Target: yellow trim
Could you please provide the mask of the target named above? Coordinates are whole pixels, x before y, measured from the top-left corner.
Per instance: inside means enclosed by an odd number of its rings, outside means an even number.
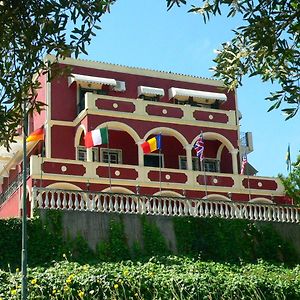
[[[43,180],[50,180],[68,182],[92,183],[99,184],[109,184],[109,178],[99,178],[96,174],[96,168],[100,166],[108,166],[108,164],[95,162],[84,162],[72,160],[56,159],[49,159],[43,158],[44,162],[55,162],[64,164],[75,164],[82,165],[86,168],[86,172],[84,176],[80,176],[42,173]],[[139,177],[135,180],[121,179],[112,178],[112,183],[115,184],[125,186],[131,186],[138,185],[142,187],[152,187],[159,188],[159,182],[151,182],[148,177],[148,172],[156,169],[149,167],[115,164],[113,166],[117,168],[135,169]],[[181,173],[187,176],[187,183],[163,182],[160,185],[165,189],[173,189],[197,191],[204,191],[206,186],[198,184],[196,180],[198,175],[202,175],[205,173],[195,171],[171,169],[162,168],[162,172],[171,173]],[[210,192],[247,194],[250,191],[241,184],[245,176],[220,173],[207,172],[206,176],[225,177],[232,178],[234,182],[234,187],[215,186],[207,185],[207,190]],[[271,179],[275,180],[278,186],[278,190],[271,190],[251,189],[252,194],[265,196],[268,195],[277,195],[284,196],[284,189],[279,179]],[[31,159],[31,175],[32,179],[40,179],[41,173],[41,165],[42,157],[32,156]],[[259,180],[269,180],[271,178],[254,176],[250,176],[249,178]]]

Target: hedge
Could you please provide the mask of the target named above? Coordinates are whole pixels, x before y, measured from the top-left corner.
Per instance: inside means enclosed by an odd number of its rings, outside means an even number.
[[[233,300],[295,300],[300,299],[300,267],[289,268],[260,261],[256,264],[224,264],[212,262],[206,262],[184,257],[169,256],[164,258],[154,257],[144,263],[128,261],[112,263],[102,263],[93,265],[64,261],[55,263],[49,268],[39,267],[28,269],[28,279],[29,299],[127,299],[154,299],[167,300],[174,299]],[[21,277],[20,270],[14,272],[0,271],[0,300],[20,299],[20,288]]]

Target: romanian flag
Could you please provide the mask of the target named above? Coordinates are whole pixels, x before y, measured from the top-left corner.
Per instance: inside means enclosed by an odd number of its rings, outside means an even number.
[[[85,138],[85,146],[86,148],[90,148],[94,146],[104,144],[108,144],[108,131],[107,127],[103,127],[105,128],[99,128],[86,133]]]
[[[158,135],[148,140],[141,144],[141,146],[144,152],[144,154],[150,153],[156,150],[161,150],[162,142],[162,138],[161,134]]]
[[[37,141],[45,140],[44,139],[44,128],[42,127],[34,131],[27,137],[26,142]]]

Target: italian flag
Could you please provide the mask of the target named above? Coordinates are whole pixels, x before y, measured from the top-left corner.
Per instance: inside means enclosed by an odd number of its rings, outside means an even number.
[[[86,148],[90,148],[97,145],[106,144],[108,143],[108,131],[107,127],[103,127],[105,128],[100,128],[87,132],[87,134],[85,136],[85,146]]]

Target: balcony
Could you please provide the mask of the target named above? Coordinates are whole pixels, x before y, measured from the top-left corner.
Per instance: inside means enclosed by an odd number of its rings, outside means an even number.
[[[183,105],[161,102],[146,101],[142,99],[135,99],[107,96],[109,95],[101,95],[90,93],[85,93],[85,109],[90,113],[100,115],[122,117],[128,116],[128,118],[142,120],[151,117],[152,121],[172,123],[183,124],[210,127],[218,127],[229,129],[236,129],[236,122],[235,111],[229,111],[202,107],[192,106],[188,104]],[[82,119],[85,114],[85,110],[83,110],[77,118]]]
[[[247,203],[239,203],[227,201],[219,201],[212,199],[209,200],[151,196],[144,195],[95,192],[53,189],[42,188],[34,187],[32,195],[33,199],[31,208],[44,209],[105,213],[140,214],[159,216],[187,216],[207,218],[214,217],[228,219],[242,219],[254,221],[274,222],[295,223],[299,223],[300,217],[300,212],[299,208],[291,206],[264,205]]]
[[[207,190],[209,194],[218,193],[232,193],[248,195],[265,196],[267,195],[276,197],[284,195],[284,189],[279,179],[254,176],[244,176],[237,174],[231,174],[185,170],[162,168],[160,173],[159,168],[134,165],[114,164],[110,166],[106,163],[92,162],[88,162],[73,160],[43,158],[36,156],[31,156],[31,178],[36,181],[40,179],[57,182],[81,183],[108,184],[110,183],[116,186],[145,186],[152,188],[174,189],[183,192],[188,190],[197,192]]]
[[[13,195],[19,188],[19,187],[23,185],[23,174],[21,173],[19,173],[15,179],[8,185],[7,189],[0,194],[0,205],[3,203]],[[26,170],[26,178],[28,178],[30,171],[28,167]]]

